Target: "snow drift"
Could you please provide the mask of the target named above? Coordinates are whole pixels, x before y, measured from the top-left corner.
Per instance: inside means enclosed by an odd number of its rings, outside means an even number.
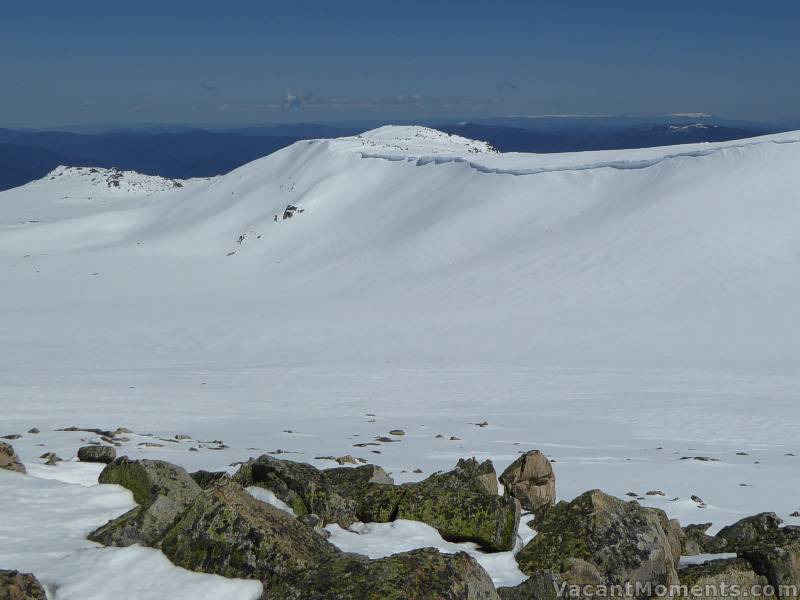
[[[498,154],[485,144],[419,127],[384,127],[353,138],[300,142],[216,179],[181,183],[140,176],[137,184],[113,188],[64,172],[0,194],[0,268],[10,291],[1,301],[4,341],[31,354],[95,360],[265,363],[353,360],[382,363],[491,362],[561,365],[795,366],[800,349],[797,304],[800,294],[800,134],[791,133],[733,142],[635,150],[546,155]]]

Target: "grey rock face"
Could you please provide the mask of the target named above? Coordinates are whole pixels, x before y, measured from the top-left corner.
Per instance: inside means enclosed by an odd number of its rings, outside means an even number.
[[[583,494],[571,502],[561,502],[537,515],[533,525],[538,533],[517,555],[517,560],[523,572],[530,574],[540,571],[547,571],[557,574],[568,584],[594,584],[617,585],[644,583],[670,585],[677,583],[678,578],[675,566],[678,558],[673,555],[673,544],[664,526],[669,526],[666,516],[657,511],[646,509],[633,502],[626,502],[595,490]]]
[[[518,458],[500,475],[500,482],[504,485],[505,493],[518,499],[525,510],[536,512],[542,509],[553,505],[556,497],[555,476],[550,462],[538,449],[525,453]]]
[[[11,445],[5,442],[0,442],[0,469],[26,474],[26,469]]]
[[[99,476],[99,483],[118,484],[130,490],[139,506],[102,526],[89,535],[90,540],[109,546],[128,546],[136,543],[148,546],[155,546],[166,531],[202,490],[183,468],[161,461],[144,460],[132,461],[125,457],[121,457],[108,465]]]
[[[719,598],[723,589],[732,589],[732,586],[739,586],[740,593],[727,596],[731,598],[744,598],[743,592],[748,591],[759,585],[761,590],[768,583],[766,579],[756,573],[747,561],[740,559],[727,559],[711,561],[700,565],[690,566],[680,571],[681,585],[690,590],[694,588],[700,594],[691,594],[691,597],[700,600]],[[764,595],[764,599],[772,597]],[[712,592],[717,589],[716,595]]]

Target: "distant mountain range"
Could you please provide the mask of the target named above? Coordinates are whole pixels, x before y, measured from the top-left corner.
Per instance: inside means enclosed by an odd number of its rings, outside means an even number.
[[[154,126],[97,130],[91,133],[0,129],[0,190],[12,188],[41,177],[59,165],[113,167],[180,179],[219,175],[303,139],[340,137],[359,133],[373,125],[365,123],[345,124],[296,124],[242,127],[228,130],[191,129],[181,126]],[[713,124],[704,119],[697,123],[678,116],[669,122],[637,123],[629,119],[611,118],[517,118],[426,124],[442,131],[488,142],[500,151],[545,153],[647,147],[701,142],[724,141],[783,131],[785,127],[735,123]]]

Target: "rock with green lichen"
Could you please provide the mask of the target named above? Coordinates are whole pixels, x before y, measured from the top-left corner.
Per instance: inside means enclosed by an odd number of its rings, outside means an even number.
[[[206,489],[216,484],[219,480],[230,477],[228,473],[223,471],[213,471],[199,470],[189,474],[201,489]]]
[[[25,474],[26,470],[22,462],[21,462],[14,449],[11,445],[5,442],[0,442],[0,469],[7,470],[20,473]]]
[[[530,577],[519,585],[512,587],[501,587],[497,589],[498,594],[501,600],[560,600],[565,597],[564,592],[564,584],[558,576],[550,572],[544,571],[536,571],[530,575]]]
[[[399,492],[390,477],[379,466],[367,465],[353,468],[343,467],[320,471],[311,465],[278,459],[267,454],[244,464],[233,477],[234,481],[246,487],[255,486],[270,490],[280,499],[292,508],[296,515],[315,514],[322,518],[325,523],[335,523],[347,528],[357,521],[370,521],[387,522],[393,512]]]
[[[762,591],[768,582],[765,578],[757,574],[749,563],[742,559],[724,559],[710,561],[699,565],[695,565],[684,568],[679,573],[682,588],[686,590],[685,594],[678,595],[701,600],[721,597],[723,595],[730,598],[743,598],[758,585]],[[723,589],[732,590],[734,586],[738,586],[739,593],[724,593]],[[765,599],[772,595],[762,594]]]
[[[584,493],[571,502],[561,502],[537,515],[533,524],[538,533],[520,552],[516,557],[522,571],[529,574],[539,571],[549,571],[558,575],[570,585],[583,583],[613,585],[644,583],[670,585],[677,583],[676,561],[668,534],[664,529],[665,517],[634,502],[627,502],[595,490]]]
[[[766,512],[745,518],[729,526],[724,527],[718,532],[716,537],[726,541],[730,551],[735,552],[739,549],[758,544],[768,542],[781,536],[781,529],[782,520],[774,513]]]
[[[270,600],[396,600],[411,598],[422,600],[498,600],[491,580],[483,569],[467,554],[443,555],[432,549],[419,550],[375,560],[361,559],[343,553],[298,519],[254,498],[235,482],[225,480],[201,493],[160,542],[161,551],[176,565],[195,571],[263,581],[264,597]]]
[[[489,460],[482,464],[472,459],[460,461],[453,471],[433,475],[422,481],[401,486],[405,492],[397,507],[396,518],[421,521],[437,529],[444,539],[455,542],[466,541],[475,542],[487,551],[509,551],[515,544],[520,515],[520,504],[515,498],[497,496],[495,483],[494,494],[487,484],[487,474],[494,471]]]
[[[336,523],[346,528],[355,522],[389,522],[398,518],[419,520],[437,529],[445,539],[452,541],[474,541],[489,551],[510,550],[515,543],[519,517],[519,505],[513,498],[503,498],[497,495],[497,478],[491,462],[478,463],[475,459],[461,460],[453,471],[432,476],[424,481],[397,486],[379,466],[365,465],[353,468],[341,467],[321,471],[310,465],[278,459],[265,455],[244,464],[232,478],[243,486],[258,486],[272,491],[299,516],[314,513],[327,523]]]
[[[112,520],[89,534],[88,539],[109,546],[129,546],[135,544],[155,546],[163,535],[199,493],[201,489],[184,469],[163,461],[145,460],[130,460],[126,457],[121,457],[106,466],[99,476],[99,483],[118,484],[130,490],[139,506]]]
[[[522,455],[513,462],[500,476],[500,482],[504,485],[505,493],[517,498],[524,509],[535,512],[554,504],[556,496],[555,477],[550,461],[539,450],[533,450]]]
[[[726,552],[727,547],[727,542],[724,538],[708,535],[706,531],[711,527],[712,523],[686,525],[683,529],[684,535],[682,542],[682,554],[685,556],[693,556],[701,554],[714,554]]]
[[[34,575],[21,573],[14,570],[0,570],[0,600],[46,600],[46,595],[44,590]]]
[[[88,462],[110,464],[116,457],[116,451],[114,447],[101,445],[87,445],[78,449],[77,456],[80,462]]]

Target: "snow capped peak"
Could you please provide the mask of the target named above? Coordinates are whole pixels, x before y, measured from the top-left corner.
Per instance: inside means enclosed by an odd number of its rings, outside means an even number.
[[[446,133],[430,128],[422,126],[401,126],[389,125],[368,131],[352,138],[341,138],[347,140],[354,140],[373,149],[399,150],[410,155],[452,154],[494,154],[498,152],[488,143]]]
[[[115,190],[129,194],[148,194],[183,187],[183,183],[177,180],[156,176],[147,175],[134,171],[125,171],[115,168],[87,167],[81,167],[60,165],[41,179],[32,184],[39,184],[53,181],[77,183],[105,190]]]

